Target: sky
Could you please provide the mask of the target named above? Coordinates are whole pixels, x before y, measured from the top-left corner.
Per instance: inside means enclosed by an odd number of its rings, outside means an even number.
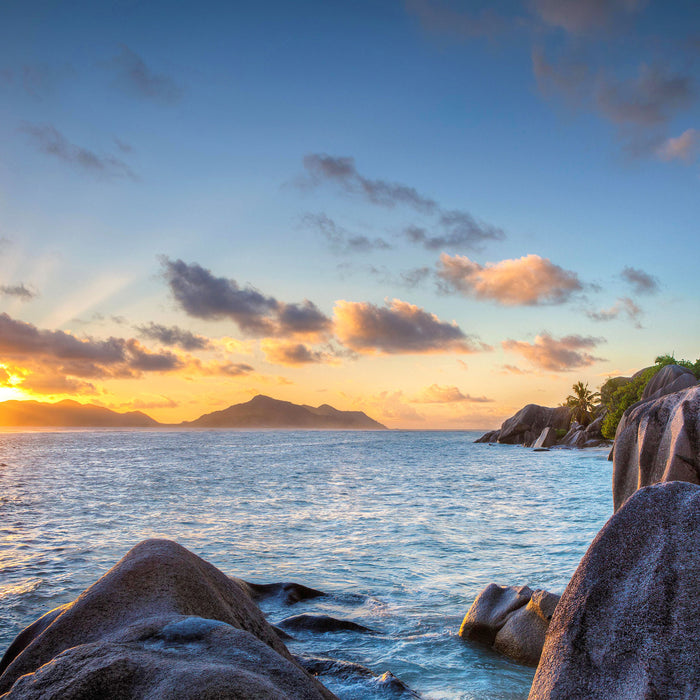
[[[579,379],[596,389],[609,377],[634,373],[663,353],[694,360],[700,355],[700,157],[700,5],[693,0],[553,0],[491,1],[411,0],[260,2],[5,0],[0,7],[0,399],[69,399],[125,410],[141,410],[163,422],[180,422],[263,394],[298,403],[364,411],[393,429],[493,429],[526,403],[559,405]]]

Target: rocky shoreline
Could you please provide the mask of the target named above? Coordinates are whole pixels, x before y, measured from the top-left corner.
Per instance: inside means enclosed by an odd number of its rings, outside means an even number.
[[[459,634],[465,643],[483,643],[519,662],[537,667],[529,700],[576,698],[700,698],[700,672],[695,671],[700,645],[700,621],[695,602],[700,592],[700,448],[700,387],[696,384],[681,390],[658,394],[629,408],[620,423],[613,453],[613,492],[616,511],[593,541],[561,598],[543,590],[491,584],[478,596],[464,618]],[[321,681],[332,676],[368,679],[391,697],[419,697],[389,672],[378,676],[362,666],[334,659],[291,654],[284,643],[295,633],[323,634],[337,630],[368,636],[375,632],[354,622],[317,614],[290,615],[272,627],[256,603],[270,597],[286,606],[324,596],[324,592],[294,583],[255,584],[229,577],[188,550],[169,540],[148,540],[134,547],[106,574],[73,601],[43,615],[18,635],[0,662],[0,698],[280,698],[335,698]],[[503,425],[499,438],[523,437],[555,427],[559,409],[526,408]]]

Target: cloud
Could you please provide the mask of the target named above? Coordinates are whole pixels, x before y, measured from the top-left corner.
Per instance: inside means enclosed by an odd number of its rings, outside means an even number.
[[[290,304],[279,302],[276,312],[278,327],[277,333],[283,335],[306,334],[320,334],[328,332],[331,328],[332,324],[331,320],[319,310],[317,306],[307,299],[300,304],[294,303]]]
[[[144,62],[142,58],[126,46],[122,44],[119,54],[112,60],[111,64],[117,74],[117,82],[126,91],[139,97],[166,104],[171,104],[181,100],[183,90],[167,75],[154,73]]]
[[[434,0],[406,0],[405,4],[407,11],[417,17],[424,29],[433,33],[450,35],[460,39],[466,39],[483,36],[492,37],[505,31],[508,26],[507,20],[487,8],[478,13],[470,13],[455,10]]]
[[[531,6],[544,22],[552,26],[559,27],[571,33],[578,34],[606,27],[619,15],[632,14],[639,11],[647,4],[647,0],[531,0]]]
[[[59,65],[55,64],[35,63],[37,64],[25,64],[17,69],[5,69],[0,72],[0,80],[8,85],[16,85],[33,97],[43,97],[52,93],[57,83],[66,77],[74,73],[73,67],[68,64]]]
[[[64,331],[41,329],[32,324],[11,318],[7,313],[1,313],[0,318],[0,355],[8,368],[12,365],[12,374],[22,377],[21,388],[41,393],[94,393],[95,387],[87,379],[138,378],[144,373],[165,373],[184,369],[187,360],[169,351],[152,351],[133,338],[116,338],[99,339],[87,336],[80,338]]]
[[[445,283],[447,288],[481,300],[491,300],[507,306],[520,305],[531,306],[549,304],[561,304],[569,300],[574,293],[582,290],[583,286],[577,275],[554,264],[548,259],[532,254],[516,259],[508,259],[495,263],[479,264],[465,256],[441,254],[438,266],[437,276]]]
[[[332,250],[337,254],[358,253],[365,253],[375,250],[388,250],[392,247],[387,241],[379,237],[371,239],[364,235],[353,234],[324,214],[314,214],[308,213],[302,219],[302,224],[318,231],[329,243]]]
[[[636,294],[656,294],[659,290],[659,284],[657,279],[651,275],[639,269],[627,266],[622,271],[620,275],[622,279],[630,285]]]
[[[603,77],[598,84],[595,97],[597,105],[604,115],[616,124],[648,127],[666,123],[678,111],[689,107],[693,97],[692,83],[689,77],[671,73],[661,67],[642,64],[635,79],[617,80]]]
[[[583,102],[587,91],[591,90],[591,75],[587,63],[568,56],[562,59],[556,64],[547,60],[543,50],[539,47],[534,47],[531,53],[532,66],[539,90],[545,95],[560,93],[573,105],[578,105]]]
[[[111,155],[101,156],[90,150],[72,143],[52,125],[24,123],[19,130],[28,134],[39,151],[78,168],[105,177],[125,177],[131,179],[136,179],[135,175],[128,165],[122,160]]]
[[[140,336],[160,343],[167,346],[176,346],[188,351],[207,349],[210,345],[210,341],[203,336],[195,334],[190,331],[174,326],[167,327],[163,325],[151,322],[147,325],[141,325],[135,327]]]
[[[17,285],[0,285],[0,294],[8,296],[13,296],[25,301],[29,301],[37,296],[36,292],[29,289],[23,284],[19,284]]]
[[[431,403],[442,404],[459,402],[482,403],[492,402],[494,400],[485,396],[477,397],[473,397],[468,394],[464,394],[455,386],[442,386],[433,384],[426,388],[416,397],[411,401],[414,403]]]
[[[351,194],[358,194],[373,204],[391,208],[400,205],[407,205],[423,213],[431,213],[436,210],[438,204],[432,199],[420,194],[412,187],[398,183],[394,183],[383,180],[369,179],[359,174],[356,168],[354,158],[350,157],[338,157],[325,154],[309,154],[303,158],[303,164],[309,176],[310,184],[317,185],[327,181],[335,183],[344,191]]]
[[[586,315],[593,320],[598,321],[608,321],[616,319],[623,313],[632,321],[634,322],[636,327],[641,328],[639,320],[643,310],[628,297],[620,297],[612,307],[598,311],[587,311]]]
[[[605,359],[592,355],[589,351],[605,341],[601,338],[590,336],[569,335],[557,340],[546,332],[536,336],[534,343],[530,343],[509,339],[501,342],[503,349],[509,352],[514,352],[521,355],[537,368],[558,372],[564,372],[583,367],[587,367],[598,361],[602,361]]]
[[[700,142],[700,132],[691,128],[683,132],[680,136],[673,138],[669,138],[656,148],[656,153],[659,158],[664,161],[681,160],[689,163],[696,159]]]
[[[503,230],[495,226],[482,222],[478,222],[467,212],[455,210],[442,212],[439,218],[439,223],[445,231],[440,235],[429,235],[426,229],[418,226],[410,226],[404,230],[404,234],[409,241],[421,245],[428,250],[436,250],[448,247],[454,248],[480,249],[483,242],[491,240],[502,240],[506,237]]]
[[[266,360],[271,363],[288,366],[297,366],[309,364],[330,363],[337,361],[337,356],[332,353],[321,350],[314,349],[305,344],[286,341],[281,341],[274,339],[266,339],[261,342],[261,347],[266,356]]]
[[[505,239],[505,233],[501,228],[477,220],[468,212],[461,210],[446,210],[441,208],[435,200],[420,194],[413,188],[406,185],[378,180],[371,180],[359,174],[353,158],[331,156],[327,154],[310,154],[304,157],[304,164],[309,179],[301,181],[302,185],[318,185],[324,182],[332,182],[340,186],[343,192],[360,195],[373,204],[390,207],[402,204],[410,206],[422,214],[436,216],[440,233],[429,233],[424,227],[410,226],[405,229],[404,236],[410,241],[431,250],[449,247],[478,249],[485,241]],[[365,236],[353,236],[322,213],[321,215],[307,215],[306,223],[315,226],[337,248],[347,251],[365,251],[390,248],[389,244],[381,238],[370,239]]]
[[[407,302],[395,299],[383,307],[366,302],[350,302],[342,300],[337,302],[334,309],[336,334],[342,343],[353,350],[362,353],[380,353],[391,354],[414,353],[424,354],[433,353],[473,353],[492,349],[474,337],[466,335],[456,324],[442,321],[435,315]]]
[[[161,260],[163,267],[163,274],[176,301],[190,316],[212,320],[231,319],[244,331],[257,335],[279,335],[318,334],[330,331],[332,322],[309,299],[299,303],[284,303],[249,286],[241,288],[235,280],[215,276],[208,270],[195,263],[187,264],[180,260],[173,261],[164,256]]]
[[[244,363],[236,363],[228,361],[222,362],[218,361],[204,362],[197,358],[193,357],[189,357],[186,366],[186,371],[204,376],[218,376],[237,377],[249,374],[255,370],[251,365]]]

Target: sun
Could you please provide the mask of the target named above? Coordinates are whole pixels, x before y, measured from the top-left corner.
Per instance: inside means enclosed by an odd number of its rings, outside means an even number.
[[[27,399],[30,397],[28,395],[18,388],[9,386],[11,387],[0,387],[0,402],[11,400],[18,400]]]

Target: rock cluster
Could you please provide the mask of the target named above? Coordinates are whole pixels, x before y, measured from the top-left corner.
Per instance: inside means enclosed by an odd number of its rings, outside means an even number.
[[[491,646],[497,651],[521,663],[536,666],[540,658],[548,626],[560,597],[543,590],[533,590],[526,586],[501,586],[491,583],[478,595],[464,618],[459,633],[460,637],[480,642]]]
[[[0,662],[0,695],[8,700],[52,698],[67,700],[104,697],[141,698],[300,698],[311,700],[331,700],[334,696],[296,662],[243,586],[197,556],[169,540],[148,540],[135,547],[106,574],[71,603],[51,611],[19,634]]]
[[[475,442],[497,442],[505,444],[521,444],[525,446],[531,446],[537,439],[544,428],[550,427],[556,430],[566,430],[570,422],[570,409],[566,407],[546,407],[533,404],[528,404],[513,416],[505,421],[499,430],[489,432]]]

